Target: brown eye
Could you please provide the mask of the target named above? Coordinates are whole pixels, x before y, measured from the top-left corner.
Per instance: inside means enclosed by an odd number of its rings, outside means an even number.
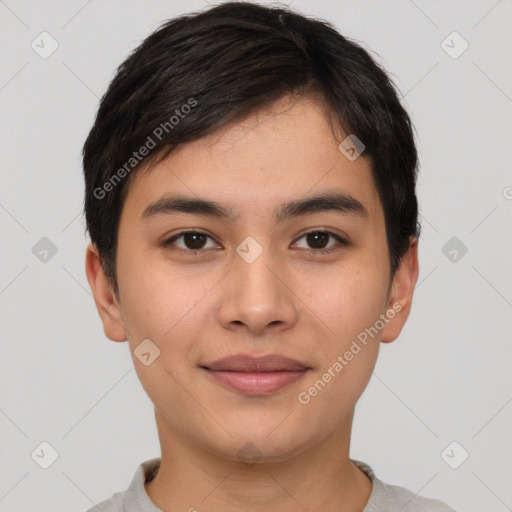
[[[328,244],[330,235],[324,232],[314,232],[312,233],[308,233],[306,236],[308,244],[313,248],[318,249],[324,249],[327,244]]]
[[[327,253],[340,248],[340,246],[345,246],[349,244],[346,241],[338,235],[329,231],[314,230],[316,231],[311,231],[302,235],[298,240],[305,240],[307,247],[300,247],[299,242],[296,243],[298,247],[306,249],[310,253]],[[331,239],[334,243],[328,245]]]
[[[218,246],[214,244],[209,246],[205,245],[208,243],[208,239],[213,240],[212,237],[203,232],[189,231],[185,231],[175,235],[163,242],[163,246],[175,251],[188,253],[201,252],[206,252],[206,249],[216,248]],[[176,242],[181,239],[181,244]]]
[[[193,250],[202,249],[206,241],[207,236],[201,233],[190,232],[183,235],[183,240],[186,248]]]

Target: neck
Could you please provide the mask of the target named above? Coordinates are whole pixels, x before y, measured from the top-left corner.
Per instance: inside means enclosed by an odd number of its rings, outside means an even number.
[[[295,512],[299,510],[319,510],[336,512],[363,511],[371,493],[372,485],[367,475],[349,460],[349,445],[352,416],[328,438],[317,444],[295,454],[283,456],[278,460],[261,460],[254,463],[245,463],[222,456],[206,449],[170,428],[169,424],[156,412],[156,416],[162,451],[161,465],[157,474],[152,481],[145,484],[146,491],[153,502],[163,510],[205,510],[232,512],[242,510],[249,512],[264,511]]]

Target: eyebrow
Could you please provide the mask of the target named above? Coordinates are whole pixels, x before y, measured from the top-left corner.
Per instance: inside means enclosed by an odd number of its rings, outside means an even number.
[[[290,201],[280,205],[274,210],[275,221],[280,222],[290,218],[311,214],[322,211],[331,211],[346,215],[353,215],[364,219],[368,218],[368,212],[361,202],[348,194],[337,192],[329,192],[323,194]],[[207,216],[233,222],[238,219],[239,215],[235,214],[234,210],[228,206],[211,200],[175,195],[162,198],[149,204],[144,210],[140,217],[140,221],[162,215],[171,215],[175,213],[184,213]]]

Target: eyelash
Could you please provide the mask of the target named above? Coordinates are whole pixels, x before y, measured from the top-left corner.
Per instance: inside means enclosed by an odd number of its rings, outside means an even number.
[[[197,256],[208,251],[202,249],[196,250],[188,249],[184,249],[177,247],[171,247],[172,243],[186,234],[199,234],[204,235],[213,240],[211,236],[206,233],[201,231],[192,230],[190,231],[183,231],[162,242],[162,245],[169,250],[180,253],[193,256]],[[342,246],[347,246],[348,242],[337,234],[326,230],[315,229],[302,234],[297,240],[300,240],[309,234],[318,233],[332,236]],[[327,249],[305,249],[306,252],[311,255],[326,254],[338,249],[340,247],[336,245]]]

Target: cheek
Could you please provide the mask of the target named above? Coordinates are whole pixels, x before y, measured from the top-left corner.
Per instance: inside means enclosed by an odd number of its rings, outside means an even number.
[[[208,289],[208,283],[199,277],[182,269],[178,269],[159,252],[152,250],[129,252],[125,246],[123,253],[125,257],[119,259],[118,266],[119,282],[123,312],[130,327],[130,332],[139,336],[165,340],[175,330],[179,328],[183,319],[193,312],[194,306]],[[129,244],[128,240],[125,245]]]
[[[177,279],[165,280],[158,275],[150,276],[146,273],[143,279],[137,279],[132,273],[133,283],[124,289],[125,297],[123,315],[130,327],[130,333],[128,337],[133,363],[141,384],[155,405],[165,408],[167,402],[178,404],[183,408],[187,405],[183,401],[189,395],[183,394],[183,386],[190,378],[190,373],[197,358],[194,353],[197,349],[197,342],[203,329],[199,317],[205,314],[199,296],[193,291],[193,287],[186,286]],[[149,352],[150,356],[144,361],[142,354]]]
[[[380,332],[375,331],[375,325],[383,311],[387,283],[383,281],[380,270],[370,265],[363,268],[347,268],[325,280],[323,290],[309,296],[320,316],[324,325],[328,327],[328,334],[319,336],[317,340],[322,354],[322,364],[305,384],[297,400],[309,413],[304,420],[307,426],[320,430],[337,424],[341,418],[346,417],[368,384],[377,359],[380,345]]]
[[[218,279],[211,273],[177,272],[167,263],[148,264],[148,258],[140,257],[129,260],[119,265],[120,287],[123,316],[129,331],[128,338],[133,359],[139,377],[148,393],[154,394],[162,382],[168,382],[170,388],[180,385],[176,381],[182,382],[198,359],[199,342],[207,329],[206,323],[211,317],[209,313],[210,305],[208,293]],[[153,349],[159,355],[150,366],[146,367],[137,359],[137,348],[147,338],[157,347]],[[173,381],[172,375],[178,380]]]
[[[301,295],[304,299],[304,303],[309,306],[316,314],[320,323],[324,326],[330,340],[329,345],[337,350],[343,347],[368,327],[374,325],[386,304],[387,281],[383,276],[383,270],[372,264],[365,264],[361,262],[342,266],[335,272],[319,274],[310,277],[307,281],[303,281]]]

